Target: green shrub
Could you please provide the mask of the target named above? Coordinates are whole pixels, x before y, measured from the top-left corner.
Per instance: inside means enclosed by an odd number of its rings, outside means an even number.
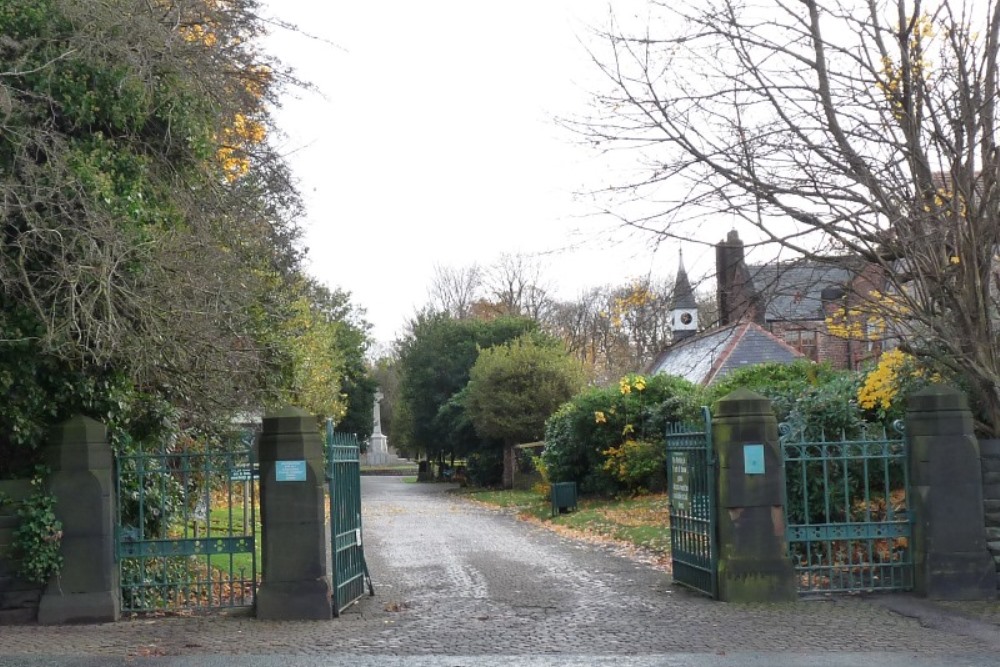
[[[485,488],[501,487],[503,478],[503,454],[501,449],[484,448],[468,455],[467,460],[467,472],[468,482],[473,486]]]
[[[589,422],[593,419],[592,412],[585,410],[587,401],[583,398],[591,398],[594,393],[602,390],[590,390],[559,409],[546,423],[545,440],[546,444],[541,457],[551,482],[577,481],[581,493],[593,493],[601,491],[603,485],[600,478],[590,472],[600,467],[600,452],[613,445],[602,438],[598,438]]]
[[[631,375],[621,379],[617,387],[593,388],[582,392],[560,408],[546,423],[545,446],[542,457],[551,482],[576,481],[581,493],[611,495],[630,492],[629,484],[611,472],[616,468],[605,468],[608,452],[619,447],[629,440],[645,440],[662,445],[662,436],[668,422],[694,418],[701,401],[699,389],[687,381],[673,376],[659,375],[648,378]]]
[[[745,388],[765,396],[771,400],[776,417],[793,442],[831,440],[859,437],[865,430],[864,415],[857,402],[857,392],[862,376],[857,372],[833,370],[829,365],[801,360],[791,364],[761,364],[734,372],[708,391],[713,403],[739,388]],[[789,520],[798,523],[823,521],[828,508],[832,517],[842,519],[847,510],[846,499],[852,493],[863,492],[865,473],[863,462],[830,465],[818,460],[790,463],[786,471]]]
[[[819,364],[803,359],[790,364],[776,363],[763,363],[736,370],[706,390],[706,404],[711,405],[737,389],[744,388],[771,399],[778,422],[786,420],[799,397],[810,387],[822,384],[839,373],[828,364]]]
[[[795,400],[786,420],[792,428],[800,431],[809,439],[829,439],[854,438],[863,432],[866,427],[863,416],[863,412],[858,405],[857,392],[861,377],[857,372],[843,372],[827,378],[822,383],[807,387]]]
[[[846,520],[851,509],[849,500],[866,497],[865,488],[870,482],[872,491],[884,486],[883,480],[888,480],[891,489],[902,488],[902,467],[896,463],[889,465],[883,460],[865,460],[854,458],[859,445],[850,442],[872,438],[882,439],[884,425],[865,422],[865,413],[858,404],[858,389],[864,377],[861,373],[846,371],[832,371],[817,377],[817,381],[802,388],[794,395],[787,386],[789,393],[779,398],[791,407],[784,421],[784,429],[789,442],[826,442],[825,451],[830,456],[843,455],[847,457],[833,463],[818,457],[818,451],[814,445],[807,450],[817,458],[789,463],[786,468],[786,477],[788,505],[786,509],[791,523],[823,523]]]
[[[17,565],[17,574],[25,580],[33,583],[44,584],[61,570],[63,563],[61,551],[62,525],[55,515],[56,499],[45,490],[44,476],[49,473],[40,466],[31,481],[34,490],[31,495],[20,502],[16,512],[19,522],[12,535],[11,554]]]
[[[604,471],[608,473],[630,494],[635,495],[651,491],[662,491],[665,487],[666,450],[662,440],[651,441],[627,439],[620,445],[605,451]]]

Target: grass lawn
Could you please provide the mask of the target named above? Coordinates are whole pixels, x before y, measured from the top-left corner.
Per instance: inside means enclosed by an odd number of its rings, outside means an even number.
[[[243,510],[242,506],[232,508],[232,534],[229,529],[230,514],[228,509],[224,508],[211,510],[210,517],[212,535],[216,536],[243,535]],[[252,570],[252,560],[251,553],[242,553],[232,554],[232,572],[238,577],[242,571],[248,578]],[[256,559],[258,574],[261,566],[261,538],[260,509],[257,508],[254,527]],[[213,568],[228,572],[230,568],[230,554],[225,554],[209,556],[209,562]]]
[[[516,511],[519,516],[562,533],[602,541],[614,542],[646,552],[656,560],[666,560],[669,555],[670,546],[668,502],[666,494],[654,494],[622,499],[603,499],[581,498],[576,511],[552,517],[550,499],[531,491],[510,490],[504,491],[471,489],[461,492],[471,499],[483,503]]]
[[[362,465],[360,468],[361,475],[380,476],[405,476],[416,475],[418,471],[418,466],[415,462],[406,464],[387,466],[374,466]]]

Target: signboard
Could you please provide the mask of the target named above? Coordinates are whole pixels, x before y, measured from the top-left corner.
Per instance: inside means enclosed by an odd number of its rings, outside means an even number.
[[[670,496],[671,506],[674,511],[686,512],[690,511],[690,471],[687,452],[672,452],[670,462]]]
[[[761,475],[765,474],[764,452],[764,446],[761,444],[748,444],[744,446],[744,471],[746,475]]]
[[[229,469],[229,479],[232,481],[237,481],[248,482],[259,477],[259,472],[254,465],[252,468],[250,464],[240,464]]]
[[[280,460],[275,462],[275,480],[278,482],[298,482],[307,480],[306,467],[306,460]]]

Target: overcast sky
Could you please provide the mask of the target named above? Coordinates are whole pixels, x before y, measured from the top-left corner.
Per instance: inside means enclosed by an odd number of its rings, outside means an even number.
[[[304,222],[312,274],[327,285],[351,291],[354,303],[366,309],[377,340],[388,342],[402,332],[406,319],[427,302],[434,266],[490,265],[503,253],[542,254],[547,277],[562,298],[572,298],[585,289],[649,274],[673,275],[676,245],[653,254],[648,241],[629,240],[624,233],[607,240],[614,223],[592,217],[593,207],[571,195],[608,179],[607,170],[552,120],[584,110],[600,77],[580,40],[587,41],[588,26],[607,24],[607,0],[509,0],[499,4],[461,0],[393,0],[325,3],[314,0],[269,0],[264,12],[296,24],[319,40],[276,28],[265,47],[319,89],[287,100],[277,118],[288,135],[283,142],[309,212]]]

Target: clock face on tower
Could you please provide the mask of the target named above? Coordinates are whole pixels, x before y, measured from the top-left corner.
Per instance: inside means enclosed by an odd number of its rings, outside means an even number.
[[[682,324],[687,325],[691,324],[693,318],[692,317],[691,313],[686,312],[681,314],[679,319]]]

